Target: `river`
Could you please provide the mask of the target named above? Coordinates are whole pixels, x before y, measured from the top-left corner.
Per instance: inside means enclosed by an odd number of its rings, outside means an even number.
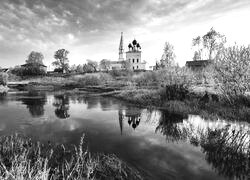
[[[175,114],[155,109],[146,109],[109,97],[103,97],[90,95],[78,94],[73,95],[63,92],[10,92],[9,94],[0,94],[0,135],[6,135],[18,132],[39,141],[44,142],[50,141],[56,144],[79,144],[80,138],[85,133],[85,143],[91,153],[99,153],[114,154],[132,166],[138,169],[146,179],[154,180],[181,179],[203,180],[216,179],[247,179],[249,171],[249,140],[250,124],[246,122],[236,122],[232,121],[204,119],[197,115],[185,115]]]

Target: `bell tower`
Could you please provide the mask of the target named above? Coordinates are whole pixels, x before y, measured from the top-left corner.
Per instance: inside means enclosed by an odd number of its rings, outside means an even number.
[[[123,41],[123,32],[121,32],[121,35],[119,47],[119,59],[117,60],[121,61],[124,61],[123,52],[124,54]]]

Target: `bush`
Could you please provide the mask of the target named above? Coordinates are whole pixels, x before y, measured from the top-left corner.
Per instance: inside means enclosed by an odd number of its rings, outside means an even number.
[[[20,76],[44,76],[46,74],[45,70],[40,68],[41,67],[34,65],[32,65],[28,67],[16,67],[10,72],[13,74]]]
[[[89,74],[82,75],[78,76],[75,76],[74,79],[77,80],[78,83],[85,86],[91,86],[102,85],[106,83],[107,83],[113,79],[112,76],[106,73],[91,73]]]
[[[246,92],[250,90],[250,47],[248,47],[240,46],[242,47],[234,46],[233,47],[225,48],[220,51],[216,57],[215,62],[216,79],[219,83],[219,87],[226,100],[232,104],[236,101],[238,101],[239,97],[245,96]]]
[[[6,73],[0,73],[0,85],[6,86],[7,84],[8,78],[8,74]]]
[[[172,66],[174,67],[164,69],[162,70],[157,71],[157,75],[159,83],[164,86],[167,85],[175,85],[173,84],[180,85],[187,86],[187,87],[195,83],[196,81],[195,76],[193,72],[187,68],[183,67],[184,68],[181,68],[177,66]]]
[[[132,75],[132,80],[136,83],[137,83],[138,86],[149,86],[156,85],[158,84],[158,80],[157,73],[154,71],[150,71],[146,72],[142,72],[133,76]]]

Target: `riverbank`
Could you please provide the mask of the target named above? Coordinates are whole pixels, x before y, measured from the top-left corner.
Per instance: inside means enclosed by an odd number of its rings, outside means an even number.
[[[137,180],[142,178],[138,171],[128,166],[114,155],[92,155],[87,151],[87,147],[84,147],[84,135],[80,140],[78,148],[74,147],[70,149],[63,145],[57,146],[49,143],[47,144],[41,144],[38,142],[33,142],[32,140],[21,135],[13,135],[9,136],[0,137],[0,179],[24,179],[28,180],[35,179],[45,180],[52,179],[70,179],[74,180],[87,179],[112,179]]]
[[[26,85],[22,85],[20,89],[17,85],[16,89],[27,90],[39,90],[47,91],[68,90],[74,93],[93,93],[97,95],[108,96],[112,96],[141,106],[150,107],[154,107],[174,113],[185,114],[185,115],[190,114],[200,115],[205,118],[235,120],[249,121],[250,112],[249,97],[246,97],[247,102],[244,104],[240,102],[233,105],[226,102],[215,87],[206,85],[193,86],[188,89],[176,86],[171,87],[163,87],[156,85],[137,84],[132,81],[125,78],[118,78],[114,79],[108,74],[101,73],[97,74],[78,75],[69,77],[47,77],[28,79]]]

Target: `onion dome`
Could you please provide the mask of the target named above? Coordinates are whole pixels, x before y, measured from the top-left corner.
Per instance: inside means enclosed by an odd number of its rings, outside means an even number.
[[[139,43],[137,43],[136,47],[141,49],[141,47]]]
[[[132,43],[135,47],[137,45],[137,41],[134,39],[132,42]]]
[[[128,47],[129,49],[133,47],[131,43],[129,43]]]

